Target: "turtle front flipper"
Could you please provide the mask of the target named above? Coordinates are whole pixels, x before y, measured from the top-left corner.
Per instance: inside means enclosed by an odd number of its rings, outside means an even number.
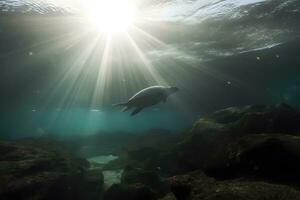
[[[126,106],[120,111],[124,112],[128,111],[131,107],[130,106]]]
[[[133,116],[140,112],[143,108],[144,107],[139,107],[135,109],[131,114],[131,116]]]

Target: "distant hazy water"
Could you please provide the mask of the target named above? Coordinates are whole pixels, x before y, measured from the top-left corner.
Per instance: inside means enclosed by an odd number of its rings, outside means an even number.
[[[57,14],[67,12],[69,5],[64,3],[77,1],[44,0],[0,0],[0,11],[3,16],[0,20],[0,51],[1,63],[0,87],[1,93],[0,138],[13,138],[31,136],[39,137],[47,134],[74,135],[121,131],[134,132],[157,128],[178,130],[190,127],[196,116],[230,106],[250,104],[265,104],[285,102],[299,107],[300,98],[299,61],[298,56],[300,40],[300,6],[299,1],[289,0],[270,1],[266,0],[233,0],[153,1],[162,12],[155,11],[150,17],[167,26],[162,29],[160,24],[147,20],[141,29],[167,44],[162,47],[155,45],[142,45],[152,41],[145,38],[138,39],[138,45],[162,78],[167,82],[180,88],[180,92],[176,96],[193,116],[189,118],[178,111],[179,107],[175,104],[165,109],[171,102],[171,98],[161,109],[156,107],[148,109],[134,117],[116,110],[89,109],[90,101],[95,91],[105,92],[93,106],[99,106],[122,102],[141,89],[150,85],[149,80],[153,80],[150,73],[144,73],[141,60],[137,61],[135,56],[121,45],[119,49],[125,52],[111,68],[111,77],[107,76],[111,81],[103,91],[96,87],[100,54],[97,50],[91,57],[86,56],[83,52],[89,53],[90,45],[94,40],[94,33],[81,35],[85,27],[78,26],[78,19],[64,15],[60,18],[56,18]],[[70,41],[60,37],[61,35],[74,36]],[[84,63],[81,58],[94,58]],[[119,69],[127,70],[123,73],[115,73]],[[168,24],[172,20],[177,22]],[[157,84],[154,80],[151,85]],[[69,105],[75,105],[71,109]]]
[[[4,138],[32,137],[39,137],[51,134],[64,136],[81,135],[86,135],[98,133],[131,132],[142,132],[151,129],[165,129],[173,131],[181,130],[190,125],[187,118],[180,113],[175,111],[162,110],[150,108],[136,116],[130,117],[129,113],[122,113],[119,109],[103,111],[95,109],[78,108],[68,109],[39,110],[38,108],[30,107],[25,108],[16,108],[11,110],[3,111],[0,117],[1,122],[0,127],[1,137]]]

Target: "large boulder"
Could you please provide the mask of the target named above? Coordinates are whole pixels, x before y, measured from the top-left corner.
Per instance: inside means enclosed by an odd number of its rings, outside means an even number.
[[[113,184],[104,194],[104,200],[117,200],[122,199],[127,200],[155,200],[163,197],[169,192],[169,188],[168,184],[164,181],[162,179],[158,174],[157,170],[145,170],[145,169],[128,166],[124,168],[121,178],[121,184]]]
[[[285,104],[280,104],[275,106],[266,106],[264,110],[257,112],[248,112],[243,115],[236,123],[234,128],[241,133],[247,133],[251,134],[256,133],[278,133],[285,134],[300,135],[300,112]]]
[[[88,171],[89,163],[84,159],[78,158],[71,153],[62,149],[61,143],[57,143],[53,140],[42,139],[42,140],[35,139],[33,140],[26,140],[14,142],[0,142],[0,193],[1,199],[25,199],[45,200],[52,199],[98,199],[100,194],[103,183],[103,179],[102,172]]]
[[[84,173],[81,183],[82,184],[80,190],[82,194],[80,197],[81,198],[82,197],[87,200],[99,200],[100,196],[102,196],[103,192],[104,180],[104,176],[101,169],[97,168],[92,168],[94,169],[87,169]]]
[[[157,200],[157,198],[152,190],[148,187],[142,184],[133,184],[129,185],[125,184],[113,184],[104,194],[104,200],[151,200]]]
[[[227,146],[245,135],[254,135],[278,133],[284,135],[292,135],[296,136],[300,134],[300,113],[296,110],[285,104],[266,106],[262,105],[253,105],[232,107],[217,111],[210,115],[201,118],[195,122],[191,130],[182,135],[172,142],[165,145],[151,146],[135,149],[129,149],[126,157],[110,164],[111,167],[113,164],[122,168],[127,164],[145,169],[150,169],[160,168],[160,173],[164,176],[168,176],[200,169],[206,169],[211,167],[211,163],[219,159],[219,155],[222,155]]]
[[[300,137],[298,136],[275,134],[260,134],[256,135],[248,135],[240,138],[236,141],[227,146],[219,156],[216,156],[214,162],[206,170],[207,173],[212,176],[223,179],[232,178],[245,177],[255,179],[259,179],[286,184],[287,183],[300,185],[299,178],[300,180]]]
[[[178,200],[197,200],[201,199],[210,200],[272,200],[278,199],[283,200],[300,200],[300,191],[287,186],[271,184],[262,182],[252,182],[233,180],[235,181],[216,181],[215,179],[207,177],[201,171],[196,171],[191,173],[183,175],[176,176],[169,178],[169,183],[171,186],[171,190]]]
[[[194,125],[190,133],[190,135],[216,134],[227,133],[238,135],[258,133],[276,133],[300,135],[300,112],[285,104],[279,104],[277,105],[268,106],[258,105],[252,105],[237,107],[232,107],[217,111],[210,115],[206,117],[200,118]]]
[[[177,199],[173,193],[168,193],[168,194],[164,196],[165,197],[158,199],[161,200],[177,200]]]
[[[185,172],[202,168],[206,168],[208,163],[215,159],[215,156],[223,152],[227,145],[239,138],[248,134],[277,133],[295,135],[300,135],[300,113],[296,110],[284,104],[280,104],[273,106],[265,106],[253,105],[237,107],[232,107],[218,111],[208,116],[200,118],[194,125],[190,131],[186,133],[183,140],[179,144],[175,145],[171,151],[164,157],[160,160],[169,161],[167,160],[173,161],[174,168],[179,169],[179,172]]]
[[[158,169],[156,170],[147,170],[140,168],[136,168],[129,166],[127,166],[124,170],[122,174],[121,181],[122,184],[130,185],[131,184],[140,184],[145,185],[150,188],[154,192],[157,197],[161,197],[165,195],[169,190],[168,186],[166,182],[162,180],[158,173]]]

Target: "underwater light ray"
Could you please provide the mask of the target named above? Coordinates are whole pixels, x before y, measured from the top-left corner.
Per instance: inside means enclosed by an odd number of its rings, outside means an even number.
[[[28,52],[34,49],[40,49],[38,50],[44,49],[48,52],[56,50],[61,47],[65,47],[70,44],[71,44],[79,38],[83,36],[77,33],[79,32],[73,33],[74,32],[70,33],[66,33],[59,35],[58,36],[49,38],[49,39],[37,42],[34,43],[28,46],[21,48],[17,48],[11,51],[6,52],[5,54],[1,54],[0,57],[1,59],[12,56],[19,53]]]
[[[182,69],[183,71],[188,72],[190,67],[191,68],[192,68],[200,71],[216,79],[221,81],[226,82],[230,80],[235,83],[236,86],[240,84],[240,81],[239,81],[233,77],[230,77],[223,74],[215,70],[213,71],[207,67],[202,65],[199,65],[200,61],[196,59],[192,62],[194,63],[189,63],[180,58],[172,59],[170,57],[169,61],[173,61],[172,64],[172,68],[173,70],[176,66]],[[170,48],[170,45],[164,42],[152,35],[147,32],[136,26],[133,26],[134,30],[135,30],[139,33],[140,33],[152,42],[153,42],[158,45],[165,48]],[[134,40],[129,38],[134,47],[134,48],[138,51],[139,57],[140,55],[145,62],[145,57],[138,47],[133,44],[137,44],[133,41]],[[178,54],[185,55],[186,53],[181,51],[176,48],[176,50]],[[185,64],[179,64],[176,60],[181,60],[179,61]],[[170,75],[170,69],[167,74]],[[150,67],[146,67],[149,69],[154,68]],[[152,66],[148,64],[147,64],[146,66]]]
[[[99,66],[97,78],[93,94],[92,101],[92,105],[96,105],[99,104],[102,106],[104,102],[104,97],[110,77],[109,59],[111,50],[111,38],[112,37],[108,36],[105,43],[104,50],[102,57],[100,66]]]
[[[222,80],[228,80],[228,77],[223,76],[219,74],[219,77],[216,77],[215,73],[213,72],[205,72],[204,66],[199,66],[198,62],[194,63],[189,63],[179,58],[173,59],[175,58],[169,58],[168,61],[173,61],[172,64],[172,69],[173,71],[176,66],[182,69],[183,71],[187,72],[190,70],[187,68],[192,68],[197,69],[203,72],[207,73],[216,78]],[[143,30],[135,26],[134,25],[135,30],[136,30],[140,33],[147,38],[151,40],[151,42],[154,42],[159,45],[166,48],[170,48],[170,45],[167,44],[150,34]],[[186,53],[181,51],[176,48],[176,51],[179,53],[177,54],[185,55]],[[177,60],[180,60],[181,64],[178,63]],[[167,73],[171,73],[169,69]],[[210,69],[206,68],[207,69],[209,70]]]
[[[75,98],[74,93],[72,94],[76,87],[76,85],[78,85],[82,84],[82,82],[78,80],[80,76],[82,71],[85,69],[85,65],[89,59],[96,46],[99,39],[100,38],[95,38],[89,45],[89,46],[80,53],[72,63],[72,64],[68,63],[69,61],[70,60],[65,60],[68,62],[64,65],[71,66],[67,68],[65,68],[65,71],[61,73],[61,76],[57,77],[57,81],[50,96],[48,104],[49,103],[50,103],[54,97],[60,90],[64,90],[63,86],[67,85],[71,85],[64,91],[66,91],[60,101],[59,106],[60,107],[66,106],[66,102],[68,102],[68,104],[72,104]]]
[[[195,58],[194,58],[186,60],[184,58],[176,57],[174,58],[171,54],[169,57],[169,55],[165,57],[159,57],[157,62],[156,65],[159,66],[157,69],[160,70],[160,74],[164,75],[164,77],[167,77],[171,79],[169,80],[176,80],[179,78],[178,75],[179,73],[183,79],[183,75],[189,76],[193,76],[194,70],[201,73],[206,75],[225,84],[227,84],[228,81],[232,83],[231,86],[237,87],[241,87],[242,84],[241,81],[229,75],[226,75],[225,72],[221,72],[221,71],[210,68],[206,63],[200,61],[202,60]],[[186,55],[186,53],[179,50],[175,47],[174,49],[176,50],[177,54],[182,55]],[[168,50],[169,49],[165,49],[159,51],[163,52]],[[170,47],[168,44],[166,47]],[[169,70],[171,66],[172,70]]]
[[[128,60],[129,55],[131,54],[127,49],[128,46],[126,44],[126,48],[120,48],[119,43],[116,43],[116,47],[113,43],[112,46],[112,51],[111,53],[115,56],[113,57],[118,57],[118,59],[113,60],[111,71],[113,82],[113,83],[110,87],[111,89],[115,91],[119,94],[116,98],[115,102],[122,102],[126,100],[129,95],[133,95],[128,91],[133,91],[137,89],[137,86],[142,85],[144,84],[138,81],[139,74],[139,71],[135,69],[134,64],[131,60]]]
[[[61,36],[54,39],[49,40],[45,42],[44,42],[38,46],[31,47],[30,51],[36,51],[38,54],[47,56],[48,55],[56,55],[56,51],[57,52],[60,50],[67,51],[73,47],[81,41],[84,36],[84,35],[69,33],[70,34],[61,35]]]
[[[173,67],[172,65],[172,70],[169,70],[169,73],[165,73],[163,74],[159,68],[156,69],[141,49],[135,40],[129,35],[127,35],[129,41],[134,48],[135,52],[137,52],[138,56],[141,60],[144,66],[144,68],[137,66],[140,71],[143,72],[142,74],[147,81],[149,85],[153,85],[153,83],[160,85],[166,85],[170,81],[166,81],[167,78],[176,79],[175,75],[172,77],[170,73],[174,73]],[[98,72],[98,77],[95,86],[96,89],[92,98],[92,105],[99,101],[102,105],[104,99],[106,95],[106,91],[109,91],[110,82],[111,78],[111,66],[109,66],[110,63],[105,60],[109,57],[108,55],[110,54],[111,38],[109,38],[109,42],[105,44],[105,50],[101,64],[100,70]],[[168,45],[156,38],[150,34],[135,26],[135,30],[136,30],[148,39],[151,44],[156,44],[164,47],[168,47]],[[130,79],[129,83],[133,83],[134,77],[138,82],[137,78],[140,74],[137,73],[136,70],[131,70],[133,71],[132,75],[132,79]],[[83,81],[78,79],[79,78],[75,78],[72,84],[75,88],[75,84],[79,86],[82,84],[84,84]],[[79,95],[79,91],[74,91],[74,87],[73,90],[66,96],[74,96],[74,97]],[[71,42],[68,48],[72,48],[75,44]],[[186,67],[182,67],[182,69],[186,69]],[[120,84],[123,86],[125,84]],[[88,53],[91,54],[92,52]],[[68,74],[68,72],[65,73]],[[72,99],[72,97],[69,98]]]
[[[127,37],[135,51],[143,63],[144,65],[144,69],[148,72],[150,76],[147,76],[148,80],[148,81],[150,84],[167,85],[166,81],[160,76],[154,68],[150,61],[147,58],[140,49],[136,43],[133,39],[129,34],[126,34]],[[150,81],[149,79],[150,77]]]
[[[57,94],[61,91],[59,90],[64,90],[63,85],[67,83],[67,79],[72,78],[69,88],[65,89],[66,92],[65,92],[63,96],[59,99],[58,106],[55,112],[52,113],[51,119],[48,120],[47,127],[50,128],[54,126],[54,124],[55,124],[59,123],[59,119],[62,117],[65,119],[72,116],[71,109],[70,110],[66,109],[67,107],[72,105],[75,100],[77,95],[79,94],[79,90],[76,91],[76,84],[79,84],[79,86],[83,84],[84,83],[80,82],[79,77],[84,68],[84,65],[90,56],[91,52],[93,52],[99,38],[95,38],[94,42],[91,42],[89,47],[84,50],[82,54],[80,54],[70,67],[63,73],[61,77],[57,79],[57,83],[52,91],[49,96],[45,104],[46,109],[47,108],[53,100],[56,94]],[[77,61],[84,60],[81,64]]]
[[[140,28],[136,26],[133,26],[133,29],[140,33],[144,36],[152,41],[157,42],[155,43],[164,47],[167,47],[168,45],[154,36],[148,33]]]

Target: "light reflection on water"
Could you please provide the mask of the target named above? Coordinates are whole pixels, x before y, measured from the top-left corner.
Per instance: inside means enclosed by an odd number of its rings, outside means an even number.
[[[102,155],[100,156],[92,157],[87,160],[90,162],[94,162],[100,164],[106,164],[113,160],[117,159],[118,157],[119,156],[111,155]]]
[[[103,171],[104,179],[104,189],[110,188],[109,187],[113,184],[122,182],[121,181],[121,176],[123,172],[124,171],[120,169],[118,170],[107,170]]]
[[[112,184],[116,183],[120,183],[121,179],[121,174],[122,176],[123,170],[121,169],[117,169],[115,170],[105,170],[102,172],[104,177],[104,189],[105,189],[109,188]],[[93,166],[93,163],[98,163],[96,164],[102,165],[106,164],[118,158],[118,156],[112,155],[100,155],[102,156],[97,156],[89,158],[88,160]]]

